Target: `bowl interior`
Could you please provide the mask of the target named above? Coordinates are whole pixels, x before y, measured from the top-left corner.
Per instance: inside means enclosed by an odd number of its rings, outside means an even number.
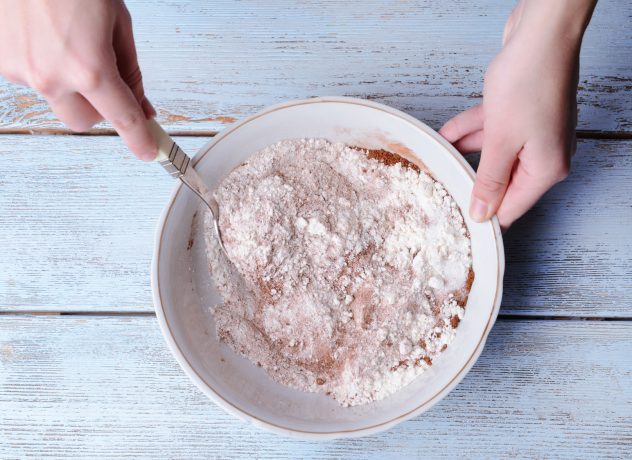
[[[343,408],[326,396],[300,392],[275,383],[261,370],[218,341],[208,307],[222,302],[209,277],[201,229],[198,198],[183,187],[178,187],[166,209],[158,232],[153,277],[156,306],[166,338],[183,368],[212,399],[234,414],[277,431],[291,430],[291,434],[310,436],[331,436],[364,434],[382,429],[428,408],[446,394],[462,378],[478,356],[497,314],[501,294],[503,265],[502,244],[497,223],[473,223],[466,212],[473,183],[473,172],[461,156],[433,131],[398,111],[376,104],[353,100],[336,98],[301,101],[270,109],[226,130],[203,148],[196,157],[196,167],[212,189],[229,172],[256,151],[274,142],[287,138],[319,137],[367,148],[381,148],[424,162],[434,177],[445,185],[461,208],[471,235],[475,279],[462,321],[452,344],[434,363],[432,367],[409,385],[384,400],[359,407]]]

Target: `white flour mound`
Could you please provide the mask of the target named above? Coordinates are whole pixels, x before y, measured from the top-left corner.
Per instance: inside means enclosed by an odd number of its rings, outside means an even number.
[[[384,161],[385,151],[378,155],[321,139],[285,140],[259,151],[225,178],[215,194],[220,206],[220,227],[233,268],[220,252],[209,215],[205,219],[206,241],[210,270],[225,303],[212,308],[220,339],[261,367],[277,382],[305,391],[326,393],[345,406],[363,404],[389,396],[421,374],[453,339],[473,277],[469,236],[458,206],[440,183],[408,162]]]

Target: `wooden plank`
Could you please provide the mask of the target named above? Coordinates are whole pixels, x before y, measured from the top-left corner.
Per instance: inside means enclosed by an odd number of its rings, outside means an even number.
[[[412,458],[423,452],[425,458],[508,458],[558,458],[629,457],[632,453],[632,380],[632,322],[530,321],[500,321],[492,332],[483,355],[461,385],[434,409],[385,433],[367,438],[322,443],[290,440],[263,432],[222,412],[192,385],[167,351],[154,317],[2,317],[0,323],[0,456],[4,458],[41,457],[74,457],[197,458],[203,457],[242,458],[255,452],[258,458]]]
[[[505,236],[506,264],[503,305],[505,313],[563,316],[569,314],[589,317],[602,316],[632,317],[632,230],[632,141],[585,141],[579,143],[578,152],[573,160],[571,177],[556,186],[526,215],[513,226]]]
[[[149,165],[133,159],[117,138],[105,136],[0,136],[0,157],[11,172],[0,179],[0,311],[153,311],[149,278],[154,228],[174,183],[157,165]],[[632,291],[629,286],[632,275],[632,241],[629,237],[632,224],[632,141],[581,140],[571,177],[553,189],[533,211],[515,225],[506,237],[507,269],[502,313],[515,314],[601,316],[632,316]],[[200,138],[184,137],[177,141],[191,153],[205,142]]]
[[[632,243],[628,240],[632,223],[632,185],[629,179],[632,169],[630,141],[604,140],[580,140],[577,155],[573,158],[571,176],[550,190],[532,210],[514,224],[504,236],[506,266],[501,314],[535,316],[540,315],[560,317],[570,316],[583,317],[632,317],[631,295],[628,287],[632,278]],[[480,159],[479,153],[465,156],[476,170]]]
[[[371,0],[359,2],[340,2],[331,0],[285,1],[243,1],[185,2],[130,0],[128,4],[134,18],[139,54],[148,95],[160,111],[160,120],[173,132],[210,131],[222,129],[226,124],[251,114],[271,104],[319,95],[343,95],[374,99],[404,110],[436,128],[459,111],[474,104],[480,96],[485,68],[499,48],[503,26],[513,3],[499,0],[436,2],[425,0],[402,2],[391,0]],[[632,4],[626,0],[612,0],[598,5],[583,48],[579,98],[579,128],[589,130],[632,131],[632,109],[626,96],[632,88]],[[6,132],[29,130],[58,130],[62,127],[43,102],[29,90],[19,89],[2,80],[0,84],[0,129]]]
[[[6,136],[0,139],[0,156],[11,173],[0,178],[0,243],[4,250],[0,252],[0,309],[49,310],[79,310],[87,303],[97,310],[153,310],[149,278],[154,229],[175,183],[158,164],[146,164],[133,158],[117,138],[96,136]],[[184,138],[179,140],[183,148],[193,150],[203,143],[203,139]]]

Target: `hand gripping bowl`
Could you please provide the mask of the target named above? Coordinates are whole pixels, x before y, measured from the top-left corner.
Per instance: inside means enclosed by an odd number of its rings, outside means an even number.
[[[335,438],[360,436],[379,432],[426,411],[449,393],[463,378],[479,356],[498,313],[501,298],[504,258],[501,232],[496,219],[483,223],[472,222],[467,212],[474,176],[473,170],[453,147],[433,130],[410,116],[383,105],[362,100],[335,97],[291,102],[269,108],[224,130],[198,152],[194,160],[195,167],[212,190],[234,168],[260,149],[283,139],[310,137],[320,137],[354,146],[387,150],[406,157],[423,161],[435,178],[442,182],[461,208],[471,235],[475,280],[467,303],[465,316],[459,325],[455,339],[429,369],[407,386],[385,399],[367,405],[345,408],[323,395],[304,393],[273,382],[262,370],[218,341],[208,307],[221,301],[209,277],[203,239],[200,233],[199,198],[180,184],[176,187],[162,215],[157,229],[152,269],[153,298],[161,329],[169,347],[183,369],[208,397],[231,414],[274,432],[302,438]]]

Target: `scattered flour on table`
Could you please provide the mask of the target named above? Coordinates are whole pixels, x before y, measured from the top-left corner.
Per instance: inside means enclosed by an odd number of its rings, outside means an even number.
[[[225,303],[212,307],[220,339],[261,367],[277,382],[302,390],[325,393],[344,405],[359,405],[388,396],[420,375],[453,339],[473,278],[469,235],[457,205],[441,184],[408,162],[381,162],[368,152],[322,139],[285,140],[257,152],[244,164],[231,171],[216,191],[224,243],[233,265],[227,263],[218,246],[210,217],[206,215],[205,231],[209,268]]]

